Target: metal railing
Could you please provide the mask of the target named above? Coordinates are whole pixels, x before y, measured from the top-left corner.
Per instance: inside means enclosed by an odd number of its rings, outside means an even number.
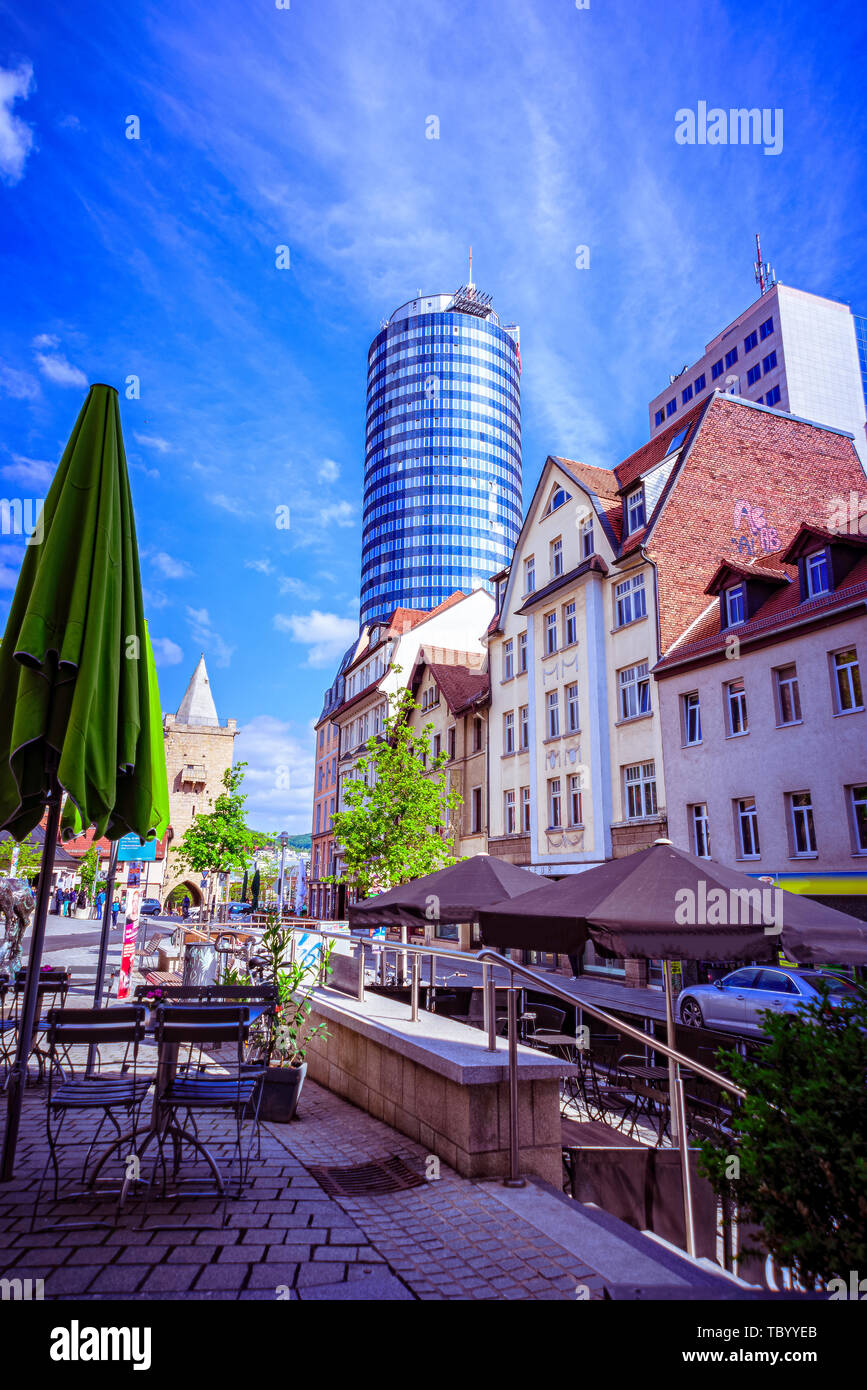
[[[521,1187],[526,1184],[519,1171],[518,1045],[517,976],[539,992],[557,998],[617,1032],[666,1057],[670,1065],[670,1094],[672,1133],[677,1137],[680,1160],[686,1249],[691,1258],[696,1256],[695,1222],[684,1082],[680,1073],[681,1066],[726,1091],[732,1097],[745,1100],[747,1093],[729,1078],[599,1007],[569,993],[551,979],[487,947],[472,953],[451,950],[438,952],[429,946],[364,937],[318,927],[304,920],[299,929],[326,939],[336,939],[356,945],[363,954],[368,948],[380,955],[380,976],[384,978],[384,964],[388,953],[411,958],[410,979],[410,1020],[418,1021],[422,957],[429,958],[429,985],[436,987],[436,960],[462,961],[482,967],[483,1023],[487,1050],[497,1051],[495,970],[507,973],[507,1037],[509,1084],[509,1174],[505,1185]],[[359,1000],[364,1000],[364,972],[362,968]],[[575,1037],[580,1049],[584,1038]],[[294,936],[291,949],[294,960]],[[399,974],[395,961],[395,979]]]

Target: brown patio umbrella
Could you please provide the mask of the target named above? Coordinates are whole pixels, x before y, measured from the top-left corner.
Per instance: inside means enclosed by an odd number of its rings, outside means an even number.
[[[598,950],[620,957],[672,960],[775,961],[778,950],[802,964],[867,964],[867,922],[716,863],[683,852],[667,841],[660,841],[647,849],[545,886],[539,891],[483,910],[479,916],[484,943],[496,947],[526,947],[575,954],[591,939]]]
[[[350,906],[348,912],[350,927],[376,923],[417,928],[430,921],[445,923],[478,922],[481,909],[521,895],[528,897],[550,883],[548,879],[495,857],[480,854],[433,873],[398,886],[376,896]]]

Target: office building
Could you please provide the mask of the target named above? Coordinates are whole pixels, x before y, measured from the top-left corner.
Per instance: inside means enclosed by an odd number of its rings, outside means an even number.
[[[502,325],[487,296],[470,283],[455,294],[420,295],[398,308],[371,343],[368,358],[367,410],[360,619],[362,625],[387,617],[396,607],[431,610],[457,590],[467,593],[490,584],[490,576],[508,562],[522,522],[520,374],[519,329]]]

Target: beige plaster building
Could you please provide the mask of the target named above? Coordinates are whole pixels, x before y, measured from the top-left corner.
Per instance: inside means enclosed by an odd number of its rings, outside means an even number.
[[[234,740],[239,731],[233,718],[221,724],[217,713],[204,658],[202,654],[176,714],[164,714],[164,738],[170,809],[169,849],[162,887],[163,903],[176,886],[184,885],[194,906],[202,901],[200,875],[190,873],[176,862],[175,848],[196,815],[209,811],[213,802],[223,789],[221,780],[225,771],[232,765]]]

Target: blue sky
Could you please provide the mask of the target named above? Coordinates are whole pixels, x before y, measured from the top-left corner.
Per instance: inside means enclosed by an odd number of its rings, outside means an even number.
[[[0,3],[0,493],[42,497],[91,380],[119,386],[150,622],[158,653],[163,709],[175,709],[201,649],[205,651],[220,715],[238,717],[254,821],[264,828],[310,829],[312,730],[335,659],[357,627],[366,350],[382,319],[414,293],[452,290],[466,278],[467,245],[473,243],[475,280],[522,329],[525,500],[549,451],[611,467],[647,437],[647,401],[753,298],[753,233],[782,281],[867,309],[863,95],[867,11],[853,3],[732,4],[535,0],[294,0],[283,10],[270,0],[113,4]],[[783,109],[783,148],[677,145],[674,112],[698,105]],[[21,554],[19,541],[0,540],[0,620],[5,617]],[[122,398],[127,376],[140,377],[140,400]],[[576,246],[590,247],[590,268],[576,269]],[[278,530],[276,508],[289,506],[291,527]],[[277,269],[277,246],[289,246],[289,268]],[[140,139],[126,138],[130,115],[140,120]]]

